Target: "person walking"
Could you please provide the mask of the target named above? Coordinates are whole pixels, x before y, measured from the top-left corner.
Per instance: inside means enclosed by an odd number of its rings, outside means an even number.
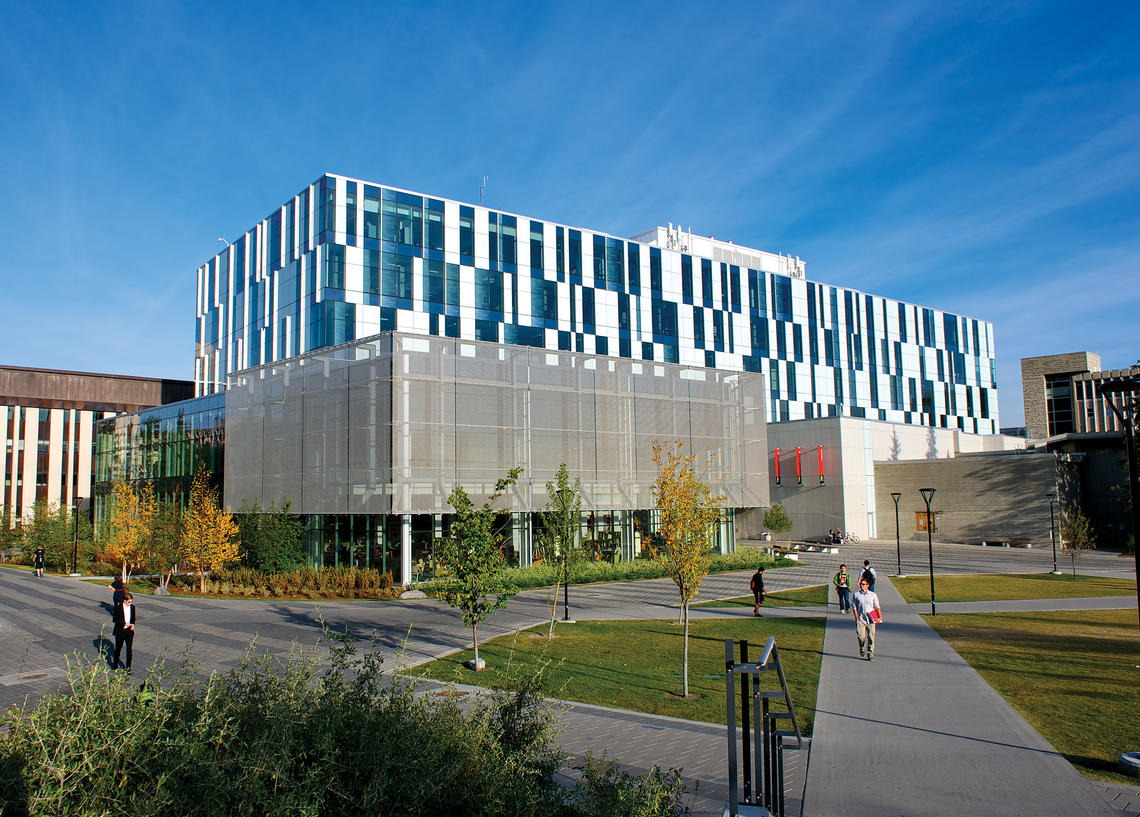
[[[848,572],[845,564],[841,564],[839,570],[835,575],[833,580],[838,596],[839,610],[841,614],[849,612],[851,608],[851,578]]]
[[[114,615],[115,652],[112,668],[119,669],[121,655],[124,645],[126,646],[126,660],[124,666],[129,670],[132,664],[133,652],[133,643],[137,616],[132,594],[126,588],[122,592],[122,601],[115,606]]]
[[[36,548],[33,558],[33,564],[34,572],[37,577],[41,577],[44,575],[45,561],[45,551],[42,545]]]
[[[764,594],[765,592],[763,574],[764,574],[764,568],[761,564],[753,575],[750,582],[750,588],[754,597],[754,616],[760,617],[760,608],[764,602]]]
[[[861,576],[859,580],[859,589],[854,593],[853,602],[851,609],[856,621],[856,632],[859,644],[860,657],[869,660],[874,660],[874,653],[876,641],[876,624],[883,620],[880,603],[876,593],[869,589],[869,584],[866,578]]]
[[[877,576],[875,569],[870,564],[869,560],[864,559],[863,568],[859,578],[865,578],[868,580],[869,588],[874,593]]]

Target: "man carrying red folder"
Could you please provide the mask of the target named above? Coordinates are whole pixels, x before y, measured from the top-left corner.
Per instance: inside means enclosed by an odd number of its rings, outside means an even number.
[[[881,607],[877,594],[869,589],[869,583],[866,578],[860,577],[859,582],[859,588],[853,595],[851,608],[856,622],[856,632],[859,643],[860,657],[869,660],[874,660],[876,624],[882,621]]]

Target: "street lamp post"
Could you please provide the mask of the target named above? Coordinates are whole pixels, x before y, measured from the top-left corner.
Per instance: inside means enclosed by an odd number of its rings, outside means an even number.
[[[932,533],[932,525],[931,502],[936,490],[933,488],[921,488],[920,493],[926,505],[926,512],[928,539],[929,573],[930,577],[931,615],[936,615],[936,606],[933,564]]]
[[[1101,382],[1097,388],[1102,395],[1122,394],[1124,406],[1119,408],[1110,397],[1104,401],[1117,417],[1125,433],[1125,443],[1129,476],[1130,499],[1134,548],[1140,545],[1140,479],[1137,472],[1136,427],[1140,419],[1140,375]],[[1134,558],[1137,577],[1137,589],[1138,607],[1140,607],[1140,554]]]
[[[73,506],[74,526],[73,552],[72,573],[78,573],[77,553],[78,547],[78,500]]]
[[[902,494],[899,492],[892,492],[890,495],[894,502],[896,522],[896,558],[897,566],[896,575],[901,577],[901,543],[899,519],[899,504]]]
[[[1047,495],[1050,505],[1050,539],[1052,544],[1053,556],[1053,564],[1052,575],[1060,575],[1057,563],[1057,553],[1055,529],[1054,503],[1057,498],[1055,493],[1051,493]]]

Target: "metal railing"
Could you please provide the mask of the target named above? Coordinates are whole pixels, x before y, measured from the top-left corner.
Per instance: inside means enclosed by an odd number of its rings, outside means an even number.
[[[784,817],[784,737],[795,738],[797,750],[803,748],[803,741],[774,638],[769,637],[758,660],[748,661],[748,641],[739,641],[739,662],[734,657],[734,640],[725,639],[727,728],[728,736],[729,812],[734,817],[740,814],[741,807],[762,807],[779,817]],[[738,775],[737,754],[737,726],[736,676],[743,676],[740,692],[742,775]],[[775,671],[779,684],[779,689],[761,689],[760,676]],[[779,728],[780,721],[790,721],[791,729]],[[782,702],[783,710],[772,708]],[[740,785],[743,776],[743,793]]]

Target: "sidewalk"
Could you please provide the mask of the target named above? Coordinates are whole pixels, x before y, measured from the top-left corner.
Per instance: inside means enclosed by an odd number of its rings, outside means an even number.
[[[1120,814],[909,607],[885,577],[876,586],[886,613],[874,662],[860,660],[852,618],[831,613],[827,626],[803,813],[809,817],[860,817],[981,814],[990,815],[1116,815]]]

